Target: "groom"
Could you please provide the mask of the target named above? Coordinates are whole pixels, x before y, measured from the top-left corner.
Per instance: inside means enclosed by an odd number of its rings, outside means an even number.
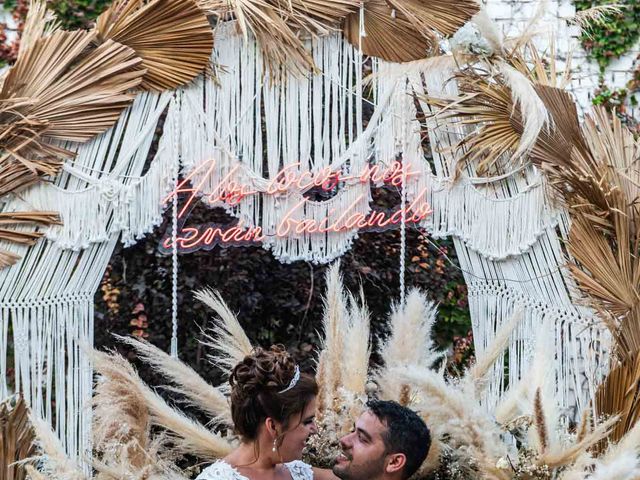
[[[429,430],[423,420],[411,410],[391,401],[372,401],[367,404],[368,408],[357,420],[354,431],[340,439],[343,452],[337,459],[332,472],[342,480],[406,480],[416,472],[427,456],[431,442]]]

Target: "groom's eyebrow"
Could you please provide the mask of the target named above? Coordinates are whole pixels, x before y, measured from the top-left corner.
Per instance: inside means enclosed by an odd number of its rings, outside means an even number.
[[[356,427],[356,431],[361,434],[368,440],[370,441],[372,438],[370,434],[361,428],[360,427]]]

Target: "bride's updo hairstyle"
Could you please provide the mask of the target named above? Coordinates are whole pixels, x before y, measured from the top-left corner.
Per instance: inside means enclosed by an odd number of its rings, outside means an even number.
[[[229,379],[231,387],[231,412],[236,432],[246,440],[256,440],[259,426],[269,417],[283,424],[286,430],[297,425],[289,425],[290,418],[294,415],[300,415],[307,405],[318,392],[318,387],[313,376],[300,372],[295,362],[282,346],[278,345],[269,349],[257,348],[234,367]]]

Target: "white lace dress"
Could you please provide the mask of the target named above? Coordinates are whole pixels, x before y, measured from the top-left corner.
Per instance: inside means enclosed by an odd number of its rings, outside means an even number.
[[[219,460],[204,469],[195,480],[249,480],[247,477],[241,474],[233,467],[224,461]],[[284,464],[290,473],[292,480],[313,480],[313,471],[311,466],[299,460]]]

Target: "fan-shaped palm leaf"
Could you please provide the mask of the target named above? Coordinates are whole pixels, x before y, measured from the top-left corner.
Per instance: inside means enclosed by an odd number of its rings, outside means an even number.
[[[386,0],[390,7],[397,12],[396,14],[400,13],[420,31],[430,31],[446,36],[452,35],[475,15],[480,9],[479,3],[474,0]]]
[[[359,12],[352,13],[346,18],[344,28],[345,37],[353,46],[362,47],[363,54],[381,58],[388,61],[402,63],[422,59],[431,55],[437,47],[437,41],[435,35],[429,31],[421,31],[402,14],[394,14],[392,9],[385,0],[368,0],[364,7],[364,26],[365,32],[361,32],[361,21]]]
[[[193,0],[153,0],[146,4],[136,0],[118,0],[97,19],[96,28],[101,40],[110,39],[132,48],[143,60],[142,65],[147,71],[141,86],[145,89],[160,90],[171,89],[188,82],[204,71],[209,63],[213,45],[213,33],[206,17]]]
[[[361,20],[359,12],[354,12],[347,17],[344,29],[346,38],[355,46],[362,46],[362,51],[367,55],[375,56],[392,62],[405,62],[417,60],[435,54],[438,48],[438,37],[451,35],[472,18],[479,10],[479,5],[473,0],[366,0],[364,4],[364,28],[365,32],[361,32]]]
[[[87,32],[64,32],[60,31],[36,41],[33,45],[16,63],[6,77],[0,97],[4,100],[0,113],[4,126],[0,132],[0,147],[7,152],[0,160],[3,168],[12,163],[22,164],[24,173],[28,170],[36,175],[54,173],[59,165],[57,157],[39,166],[41,160],[59,156],[65,152],[48,144],[49,139],[85,141],[104,131],[114,123],[133,98],[127,91],[139,84],[144,71],[139,69],[140,61],[130,48],[114,42],[106,42],[95,50],[89,51],[90,45],[96,36]],[[31,183],[34,179],[28,175],[24,175],[25,184]],[[12,185],[17,189],[16,179],[20,177],[14,175]],[[4,176],[11,176],[3,171]]]
[[[611,370],[604,382],[599,386],[596,396],[597,413],[611,416],[620,415],[620,421],[613,430],[610,439],[617,443],[626,433],[630,431],[640,418],[640,390],[638,382],[640,378],[640,352],[636,352],[633,356]]]
[[[315,67],[314,62],[304,44],[305,39],[317,35],[325,35],[340,28],[344,19],[348,14],[357,10],[360,4],[360,0],[199,0],[199,4],[205,11],[224,19],[235,19],[239,29],[246,39],[249,33],[255,36],[268,66],[272,72],[278,72],[281,66],[294,72],[306,74]]]

